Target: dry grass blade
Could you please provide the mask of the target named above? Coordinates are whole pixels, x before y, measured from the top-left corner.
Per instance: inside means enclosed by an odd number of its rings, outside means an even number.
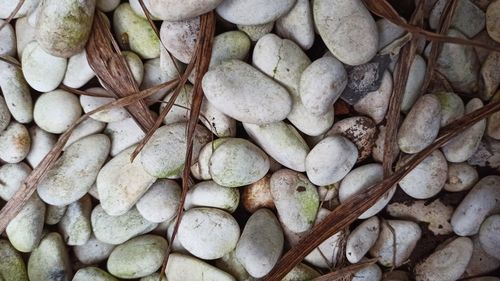
[[[134,94],[128,96],[102,106],[81,116],[66,132],[62,134],[55,145],[39,164],[24,181],[22,186],[0,211],[0,234],[4,231],[10,221],[18,214],[35,191],[38,184],[46,173],[52,166],[60,155],[71,134],[76,127],[92,115],[92,114],[115,107],[126,106],[135,103],[140,100],[152,95],[161,89],[175,85],[178,80],[173,80]]]
[[[101,81],[104,87],[118,98],[122,98],[135,93],[139,92],[139,88],[133,77],[131,71],[110,31],[105,19],[105,15],[97,11],[94,19],[92,31],[86,46],[87,56],[89,64]],[[138,100],[137,102],[126,107],[143,131],[147,131],[153,127],[154,119],[144,101]]]
[[[18,62],[12,59],[12,57],[6,56],[0,56],[0,61],[7,63],[20,68],[21,66],[22,65]]]
[[[20,0],[14,9],[9,15],[7,19],[0,25],[0,31],[8,24],[10,23],[22,6],[24,4],[25,0]]]
[[[299,242],[296,246],[286,253],[273,269],[262,281],[279,281],[310,252],[328,238],[349,225],[354,221],[364,212],[371,207],[390,189],[421,162],[434,151],[446,143],[465,129],[492,114],[500,110],[500,101],[496,101],[470,113],[455,121],[442,129],[441,133],[435,141],[428,147],[415,155],[411,160],[392,175],[386,178],[382,181],[366,189],[366,191],[355,195],[347,201],[336,208],[304,237]]]
[[[358,271],[367,267],[377,262],[377,259],[372,259],[365,261],[338,269],[334,271],[316,278],[310,281],[332,281],[344,278],[349,276],[352,275]]]
[[[200,114],[203,97],[202,85],[201,82],[204,75],[208,70],[212,52],[212,48],[215,31],[215,16],[212,10],[212,12],[205,14],[201,17],[200,30],[198,37],[198,44],[195,55],[196,75],[193,91],[193,98],[191,104],[191,109],[189,119],[187,126],[187,145],[185,161],[182,177],[182,190],[180,203],[177,212],[177,217],[171,239],[171,241],[174,241],[178,230],[179,225],[182,219],[184,207],[184,202],[189,188],[190,178],[190,171],[192,154],[194,137],[196,127]],[[166,253],[161,272],[165,272],[168,259],[171,249],[171,242]]]

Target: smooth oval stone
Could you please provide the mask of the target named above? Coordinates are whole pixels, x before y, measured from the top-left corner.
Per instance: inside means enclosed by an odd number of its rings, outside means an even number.
[[[100,170],[108,156],[110,147],[110,141],[108,137],[102,134],[97,134],[86,137],[74,143],[66,149],[63,155],[56,161],[54,165],[46,174],[37,187],[38,195],[47,203],[53,205],[67,205],[77,200],[85,195],[95,181]]]
[[[251,66],[241,61],[235,60],[229,60],[215,67],[206,73],[203,79],[203,89],[207,98],[211,103],[216,108],[225,114],[241,122],[256,124],[260,125],[280,121],[286,118],[291,109],[292,103],[291,97],[283,87],[266,76]]]
[[[165,272],[166,276],[169,281],[185,281],[186,276],[189,276],[190,280],[191,281],[217,280],[218,281],[236,281],[236,279],[227,273],[199,259],[186,255],[177,253],[170,254]]]
[[[424,59],[419,55],[415,55],[409,70],[408,77],[401,103],[401,111],[408,112],[412,107],[419,96],[422,85],[423,85],[426,72],[426,63]]]
[[[115,107],[109,109],[98,112],[91,115],[90,117],[98,121],[104,122],[108,123],[121,121],[131,116],[126,109],[122,107]],[[107,104],[115,101],[115,98],[98,97],[82,95],[80,97],[80,103],[82,107],[84,112],[87,113]],[[105,94],[109,94],[105,89],[101,88],[90,88],[85,91],[91,93]]]
[[[87,195],[79,200],[68,205],[65,213],[58,225],[61,234],[63,238],[67,245],[71,246],[78,245],[84,245],[89,239],[91,235],[92,231],[90,219],[92,208],[92,204],[90,196]]]
[[[24,77],[30,86],[34,89],[41,92],[48,92],[54,90],[62,81],[64,77],[67,65],[67,60],[64,58],[57,57],[45,52],[37,42],[30,42],[25,48],[23,52],[22,63],[22,69]]]
[[[66,72],[62,82],[65,85],[72,88],[79,88],[83,86],[92,79],[95,75],[87,60],[87,54],[85,50],[82,51],[70,57],[68,61],[67,66]]]
[[[259,209],[262,208],[274,209],[275,207],[273,199],[271,195],[270,188],[270,175],[267,175],[255,183],[243,188],[241,195],[241,202],[243,206],[248,212],[253,213]]]
[[[209,162],[209,171],[214,181],[220,185],[228,187],[237,187],[247,185],[255,182],[265,176],[269,169],[270,165],[268,156],[259,148],[252,143],[244,139],[236,138],[230,138],[218,146],[211,156]]]
[[[104,133],[110,137],[111,141],[111,146],[110,155],[115,156],[121,152],[125,149],[137,143],[142,140],[145,134],[137,124],[135,120],[131,116],[121,121],[109,123],[106,126]]]
[[[255,42],[257,41],[264,36],[272,31],[274,27],[274,22],[270,22],[268,23],[256,25],[242,25],[238,24],[237,26],[238,30],[242,31],[248,35],[251,40],[251,41]]]
[[[276,22],[276,33],[283,38],[290,39],[299,45],[302,49],[307,50],[313,45],[315,36],[313,19],[312,15],[311,6],[308,0],[297,0],[296,3],[290,11],[285,15],[279,18]]]
[[[175,181],[163,179],[160,179],[155,182],[141,198],[137,203],[136,206],[140,214],[146,219],[152,222],[159,223],[173,219],[175,216],[178,208],[181,195],[181,190],[179,186]]]
[[[296,0],[277,0],[272,2],[259,0],[226,0],[217,6],[216,10],[219,16],[228,21],[235,24],[250,25],[265,24],[274,21],[287,13],[295,4]]]
[[[380,227],[380,223],[378,217],[375,216],[363,222],[352,231],[349,235],[346,242],[346,257],[348,261],[354,264],[360,261],[375,243],[379,235]]]
[[[0,132],[0,159],[8,163],[18,163],[25,159],[25,158],[29,152],[31,144],[31,140],[28,131],[25,126],[14,121],[12,121],[9,125],[4,131]]]
[[[193,18],[199,16],[208,12],[216,8],[223,0],[189,0],[185,1],[165,0],[148,0],[148,7],[155,17],[162,20],[175,21],[179,21]]]
[[[14,29],[10,23],[5,24],[5,21],[0,19],[0,23],[3,27],[0,31],[0,55],[5,56],[3,55],[14,56],[16,55],[16,41]]]
[[[332,106],[326,114],[318,116],[311,114],[309,110],[303,105],[299,97],[294,96],[292,109],[287,117],[290,122],[300,131],[305,134],[309,136],[319,136],[327,132],[332,126],[334,122],[334,109]]]
[[[464,33],[467,37],[471,38],[484,29],[485,25],[485,14],[473,1],[465,0],[458,1],[451,20],[450,24],[451,28],[454,28]],[[439,0],[434,6],[430,13],[429,18],[429,24],[432,29],[437,30],[439,26],[440,19],[444,11],[447,1]]]
[[[95,5],[96,0],[82,1],[77,2],[69,0],[60,1],[56,0],[42,1],[38,12],[36,26],[37,41],[45,51],[55,56],[64,57],[69,57],[81,51],[84,47],[91,31],[93,21]]]
[[[277,122],[264,125],[257,125],[244,123],[243,125],[246,131],[253,140],[268,154],[281,164],[286,167],[296,171],[303,172],[305,171],[305,159],[310,150],[306,142],[294,127],[283,122]]]
[[[160,30],[160,34],[161,40],[167,49],[175,58],[184,63],[189,63],[194,54],[199,31],[200,31],[200,17],[179,21],[163,21]]]
[[[486,129],[486,120],[483,119],[466,129],[458,135],[453,138],[447,143],[442,147],[443,153],[448,161],[455,163],[462,162],[468,160],[477,151],[478,147]],[[468,102],[465,109],[466,114],[470,113],[483,107],[483,103],[479,98],[475,98]]]
[[[141,59],[136,53],[129,51],[123,51],[122,54],[124,57],[127,64],[131,71],[133,77],[137,84],[137,85],[141,85],[144,75],[144,67],[143,63]]]
[[[5,164],[0,167],[0,198],[7,202],[21,187],[24,181],[28,176],[32,170],[28,165],[23,162],[12,164],[9,163]]]
[[[85,244],[73,247],[73,251],[76,257],[81,263],[86,264],[97,264],[107,259],[111,253],[115,246],[114,245],[102,242],[99,240],[92,234]]]
[[[6,62],[0,61],[0,83],[0,87],[2,91],[5,102],[13,118],[20,123],[30,123],[33,119],[33,105],[29,86],[24,77],[20,68]],[[18,63],[13,57],[5,57],[10,61]]]
[[[129,46],[130,49],[144,59],[149,59],[159,57],[160,53],[160,41],[154,32],[154,31],[147,20],[134,13],[129,3],[123,3],[114,10],[113,17],[113,26],[116,38],[121,47],[125,49],[124,47]]]
[[[72,280],[73,281],[86,281],[90,280],[95,281],[119,281],[111,275],[105,271],[99,268],[95,267],[86,267],[78,270],[75,274]]]
[[[181,174],[184,166],[187,143],[186,136],[187,132],[187,123],[183,122],[163,126],[157,129],[140,153],[140,161],[145,171],[154,177],[161,178],[178,178]],[[211,140],[211,132],[202,126],[198,125],[194,130],[192,157],[193,161],[197,159],[200,149]]]
[[[238,206],[240,199],[240,194],[238,189],[232,188],[223,187],[212,181],[205,181],[196,184],[190,188],[186,196],[184,206],[185,209],[190,209],[196,207],[207,207],[218,208],[226,211],[232,213],[235,211]]]
[[[59,234],[54,232],[48,234],[43,238],[38,247],[34,250],[30,256],[27,267],[28,271],[29,280],[32,281],[61,280],[70,280],[73,274],[69,258],[63,240]]]
[[[440,103],[441,107],[441,128],[449,124],[463,116],[465,111],[465,107],[463,102],[461,98],[456,94],[452,92],[439,92],[434,94],[438,99]]]
[[[327,113],[332,108],[333,104],[340,96],[347,84],[347,74],[341,62],[333,57],[324,57],[315,61],[305,69],[301,76],[299,92],[302,103],[313,115],[322,115]]]
[[[26,270],[25,264],[21,256],[11,245],[8,241],[4,240],[0,240],[0,258],[2,261],[0,264],[0,275],[4,281],[5,280],[28,281],[28,276]]]
[[[237,222],[228,212],[213,208],[193,208],[185,212],[179,225],[179,240],[183,247],[196,257],[208,260],[217,259],[234,250],[238,241],[240,234],[240,230]]]
[[[96,183],[98,192],[103,209],[110,215],[115,216],[122,215],[129,211],[133,206],[142,196],[154,182],[157,179],[146,172],[137,157],[132,163],[130,157],[135,149],[135,145],[123,151],[110,160],[102,167],[97,176]]]
[[[324,139],[317,144],[306,157],[306,170],[308,178],[313,184],[320,185],[327,185],[335,183],[341,180],[353,167],[358,157],[358,152],[356,146],[346,138],[339,135],[334,135]]]
[[[36,194],[33,194],[21,210],[8,224],[5,231],[10,242],[17,251],[24,252],[31,252],[38,244],[42,235],[45,212],[45,205]]]
[[[347,201],[355,195],[364,191],[383,180],[383,169],[381,164],[373,164],[366,164],[355,169],[350,172],[342,179],[339,190],[339,200],[343,203]],[[382,210],[392,198],[396,188],[393,188],[389,191],[371,207],[369,209],[359,216],[359,219],[365,219],[373,216]]]
[[[16,7],[21,0],[14,1],[10,0],[4,0],[0,1],[0,19],[6,19],[13,13],[16,8]],[[13,19],[22,17],[26,15],[36,8],[38,4],[39,0],[25,0],[19,10],[13,15]]]
[[[390,97],[392,93],[393,84],[391,72],[385,71],[379,88],[375,91],[367,93],[365,96],[354,105],[354,109],[359,113],[368,115],[372,119],[374,120],[376,124],[382,122],[384,118],[387,111],[388,106]]]
[[[107,268],[111,274],[117,277],[127,279],[141,278],[155,272],[161,267],[168,244],[164,238],[154,235],[143,235],[130,240],[121,245],[117,246],[112,252],[107,261]]]
[[[219,64],[225,60],[231,59],[235,59],[244,60],[248,54],[250,50],[251,46],[251,42],[249,37],[243,32],[239,31],[229,31],[220,34],[214,37],[213,46],[210,62],[210,67],[214,66]]]
[[[448,174],[446,184],[444,185],[444,189],[451,192],[458,192],[466,190],[472,188],[478,180],[478,173],[476,168],[466,163],[451,163],[448,167]]]
[[[251,276],[258,278],[265,276],[274,266],[280,258],[284,242],[283,232],[278,221],[272,212],[264,208],[256,211],[249,219],[246,224],[236,248],[235,254],[237,258]]]
[[[67,206],[63,206],[47,205],[46,208],[45,220],[45,224],[50,225],[54,225],[60,222],[66,212]]]
[[[283,169],[273,173],[270,182],[270,188],[272,197],[282,223],[290,230],[297,233],[307,231],[313,226],[319,206],[319,197],[317,189],[304,175],[287,169]]]
[[[154,229],[158,225],[148,221],[142,217],[135,207],[122,215],[116,216],[109,216],[104,210],[101,205],[97,205],[92,212],[91,217],[91,222],[94,235],[99,241],[110,244],[117,245],[122,243],[138,235],[146,233]]]
[[[444,186],[447,178],[448,166],[445,158],[439,150],[437,150],[427,157],[404,177],[400,180],[399,185],[404,192],[410,196],[417,199],[427,199],[439,193]],[[411,156],[408,156],[401,159],[398,163],[399,168],[410,161]]]
[[[415,277],[417,281],[432,280],[457,280],[463,274],[472,254],[473,246],[471,239],[464,237],[459,237],[451,241],[444,242],[443,244],[439,245],[435,252],[433,253],[422,262],[415,267]]]
[[[118,0],[96,0],[96,8],[103,12],[110,12],[114,10],[120,3],[120,1]]]
[[[496,213],[500,210],[500,204],[497,203],[500,201],[500,177],[496,176],[488,176],[481,179],[471,190],[457,207],[451,219],[451,223],[456,234],[463,236],[473,235],[477,233],[479,230],[480,225],[488,215]]]
[[[95,120],[91,118],[88,118],[75,127],[67,141],[63,149],[63,150],[67,148],[72,144],[77,141],[88,136],[102,132],[102,131],[106,125],[104,122],[102,122]]]
[[[27,156],[26,155],[26,160],[32,167],[36,167],[43,159],[55,145],[57,141],[57,136],[47,132],[35,125],[33,125],[29,130],[31,141],[31,145],[30,150]]]
[[[421,236],[421,230],[417,223],[411,221],[393,220],[388,220],[381,223],[380,235],[379,235],[377,240],[370,250],[370,254],[375,257],[378,257],[378,262],[382,265],[388,267],[394,266],[397,267],[403,264],[407,261],[417,244],[417,243]]]
[[[479,233],[479,240],[483,249],[490,255],[496,258],[496,259],[500,259],[500,215],[496,214],[498,215],[493,215],[485,219],[480,228]]]
[[[487,9],[486,12],[486,29],[490,37],[497,42],[500,42],[500,25],[499,21],[500,17],[500,4],[496,1],[494,1],[489,4]]]
[[[219,137],[234,137],[236,134],[236,120],[228,116],[220,111],[211,104],[205,97],[202,102],[200,117],[200,121],[214,134]]]
[[[350,280],[353,281],[380,281],[382,278],[382,271],[378,265],[377,264],[373,264],[357,271],[353,274],[354,277]]]
[[[479,235],[471,236],[473,243],[473,249],[471,258],[469,262],[465,271],[464,276],[477,276],[486,274],[495,270],[500,267],[500,259],[497,259],[491,256],[487,253],[483,249],[479,240]]]
[[[335,123],[331,129],[327,132],[326,136],[331,136],[337,134],[344,136],[355,144],[358,150],[359,154],[357,161],[358,163],[366,159],[371,155],[372,151],[375,141],[377,130],[375,123],[370,118],[362,116],[356,116],[343,119]]]
[[[34,109],[34,119],[36,124],[41,128],[49,133],[60,134],[64,132],[81,116],[82,112],[77,96],[63,90],[56,90],[54,91],[42,94],[36,101]]]
[[[3,96],[0,96],[0,132],[4,130],[8,125],[10,123],[11,117],[10,113],[4,98]]]
[[[430,95],[425,95],[420,98],[411,109],[402,123],[398,133],[398,141],[399,147],[403,152],[411,154],[419,152],[431,144],[437,136],[439,131],[441,119],[441,108],[439,100],[436,96],[429,94]]]
[[[376,24],[373,18],[361,1],[357,0],[352,1],[348,0],[337,1],[333,0],[315,0],[313,3],[313,13],[317,30],[328,48],[339,60],[348,65],[359,65],[368,62],[374,57],[378,47],[378,33]],[[352,26],[357,26],[354,31]]]

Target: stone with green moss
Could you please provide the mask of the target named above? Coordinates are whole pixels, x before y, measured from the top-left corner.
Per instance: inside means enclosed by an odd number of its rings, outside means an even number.
[[[73,281],[86,281],[90,280],[95,281],[118,281],[118,279],[117,279],[107,272],[99,268],[95,267],[86,267],[78,270],[75,274],[72,280]]]
[[[452,92],[441,92],[433,93],[438,99],[440,103],[441,107],[441,128],[449,124],[459,118],[463,116],[465,111],[465,107],[463,102],[461,98],[456,94]]]
[[[28,281],[28,278],[25,265],[23,260],[21,256],[12,246],[8,241],[4,240],[0,240],[0,280],[5,281],[11,280],[22,281]]]
[[[64,280],[70,280],[73,274],[72,273],[71,264],[69,259],[68,252],[60,235],[55,232],[53,232],[46,235],[39,245],[32,253],[28,262],[28,275],[30,281]]]

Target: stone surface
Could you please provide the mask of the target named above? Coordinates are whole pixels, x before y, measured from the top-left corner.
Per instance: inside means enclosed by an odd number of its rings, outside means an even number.
[[[35,104],[33,114],[35,123],[44,130],[50,133],[59,134],[63,133],[81,116],[82,112],[78,98],[74,95],[64,90],[55,90],[50,92],[42,94],[37,100]]]
[[[146,219],[155,223],[159,223],[171,220],[175,217],[178,207],[181,195],[181,190],[179,185],[175,181],[163,179],[160,179],[155,182],[141,198],[136,205],[138,212]]]
[[[274,21],[287,13],[295,4],[296,0],[279,0],[271,2],[260,0],[252,0],[248,1],[242,0],[224,0],[216,9],[219,16],[228,21],[235,24],[248,25],[255,25],[268,23]]]
[[[46,235],[40,243],[40,245],[34,250],[29,259],[27,267],[29,279],[31,281],[62,280],[70,280],[73,274],[67,250],[61,237],[58,233],[53,232]]]

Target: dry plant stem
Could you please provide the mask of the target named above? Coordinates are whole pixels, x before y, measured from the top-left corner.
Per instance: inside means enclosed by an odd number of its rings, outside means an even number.
[[[313,281],[330,281],[337,280],[339,279],[348,277],[352,275],[358,271],[364,268],[376,263],[378,259],[372,259],[344,267],[337,270],[333,272],[323,275],[312,280]]]
[[[86,45],[87,57],[89,64],[95,73],[100,79],[104,87],[119,99],[130,95],[139,92],[139,88],[125,60],[104,19],[105,15],[99,12],[95,14],[92,31]],[[149,110],[146,104],[143,100],[138,100],[137,102],[126,107],[142,130],[146,132],[153,127],[154,119]]]
[[[273,269],[262,281],[279,281],[311,251],[328,238],[349,225],[374,204],[390,189],[421,162],[435,150],[439,148],[461,132],[479,121],[500,110],[500,101],[496,101],[470,113],[455,121],[441,130],[441,133],[431,145],[422,151],[414,155],[411,160],[392,175],[386,178],[382,181],[366,189],[366,191],[355,195],[332,211],[321,223],[313,227],[309,234],[302,238],[296,246],[286,253]]]
[[[0,26],[0,31],[8,24],[9,24],[20,9],[24,3],[26,1],[24,0],[20,0],[13,11],[12,11],[8,17]]]
[[[61,89],[72,93],[76,95],[90,96],[95,97],[110,98],[114,98],[112,95],[108,94],[103,94],[91,92],[88,92],[73,88],[67,86],[63,84],[62,84],[58,87]]]
[[[67,142],[73,131],[77,126],[87,119],[93,114],[98,112],[116,107],[121,107],[132,104],[151,95],[164,88],[174,86],[177,82],[177,80],[173,80],[134,94],[127,96],[102,106],[83,115],[64,133],[60,137],[55,145],[39,164],[33,170],[25,180],[21,187],[0,211],[0,234],[4,231],[10,221],[18,214],[35,191],[38,184],[48,170],[50,169],[62,152],[63,148]]]

